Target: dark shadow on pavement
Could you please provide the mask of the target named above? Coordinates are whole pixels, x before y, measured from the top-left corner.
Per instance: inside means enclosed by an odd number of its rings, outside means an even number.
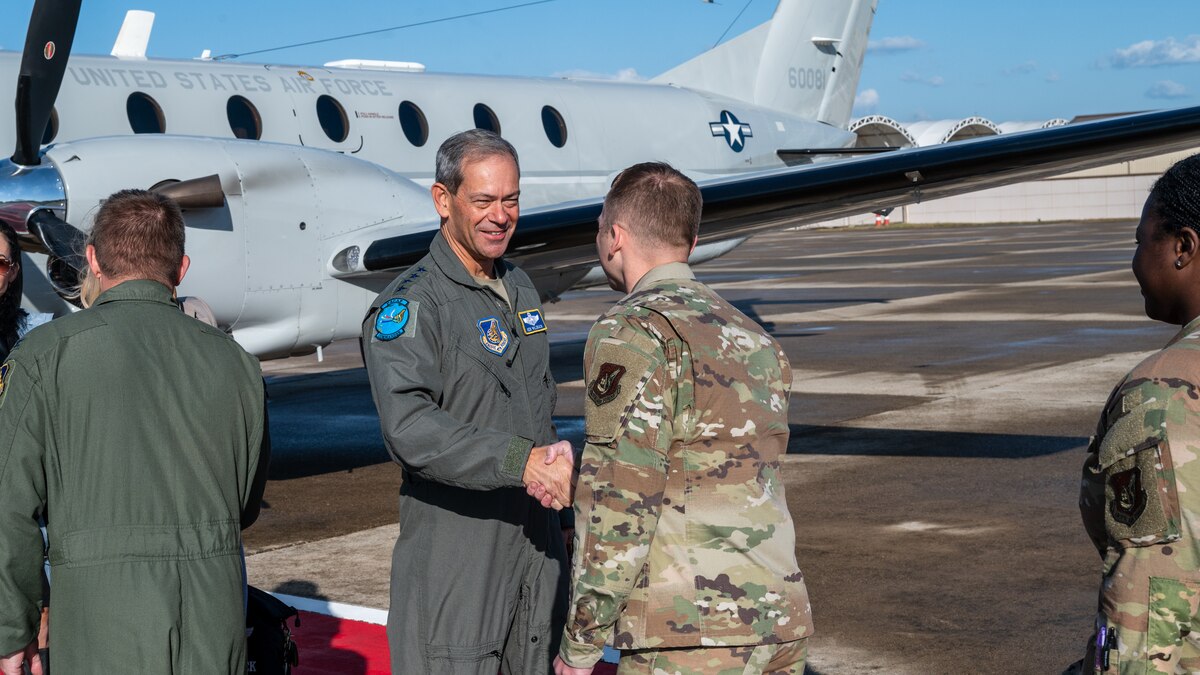
[[[981,458],[1005,458],[1018,459],[1045,456],[1085,446],[1088,439],[1079,437],[940,431],[856,428],[794,424],[790,428],[788,454]]]
[[[362,655],[350,650],[334,647],[333,642],[341,630],[342,620],[334,617],[308,613],[297,628],[293,629],[293,638],[299,649],[299,664],[292,672],[296,675],[366,675],[368,668],[367,660]],[[321,594],[317,584],[304,580],[290,580],[276,586],[272,592],[326,601],[330,599]]]

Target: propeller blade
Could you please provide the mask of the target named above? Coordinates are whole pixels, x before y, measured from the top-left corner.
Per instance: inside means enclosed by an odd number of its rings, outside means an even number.
[[[165,181],[155,185],[150,190],[173,199],[181,209],[221,208],[225,202],[225,196],[218,174],[213,174],[208,176],[181,181]]]
[[[39,209],[30,214],[27,222],[29,230],[46,246],[52,256],[60,259],[76,271],[81,270],[86,263],[84,253],[86,242],[86,235],[81,231],[60,218],[49,209]]]
[[[16,120],[17,142],[12,161],[20,165],[29,166],[38,164],[40,144],[63,79],[78,21],[82,0],[38,0],[33,8],[18,78],[16,101]]]

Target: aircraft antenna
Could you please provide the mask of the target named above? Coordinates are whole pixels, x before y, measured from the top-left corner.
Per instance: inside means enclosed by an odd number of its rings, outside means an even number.
[[[434,19],[391,27],[332,37],[285,45],[240,53],[232,53],[215,56],[211,60],[218,61],[229,60],[252,55],[348,39],[398,30],[484,15],[554,2],[558,0],[536,0],[529,2],[486,10]]]
[[[737,14],[714,44],[713,48],[719,46],[729,32],[748,8],[752,4],[753,0],[747,0],[741,11]]]

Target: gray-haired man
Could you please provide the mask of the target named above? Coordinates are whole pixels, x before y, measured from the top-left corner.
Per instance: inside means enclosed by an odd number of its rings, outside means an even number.
[[[570,444],[558,442],[551,418],[557,394],[548,364],[549,346],[539,295],[526,274],[501,258],[515,229],[519,208],[519,168],[515,149],[494,133],[473,129],[450,138],[439,148],[432,195],[442,223],[429,254],[394,280],[374,302],[363,324],[363,351],[386,444],[405,474],[400,493],[400,534],[394,550],[388,632],[393,672],[480,673],[549,673],[565,616],[568,572],[559,516],[554,510],[571,503],[572,471]],[[542,504],[528,496],[523,485],[547,484],[550,493]]]

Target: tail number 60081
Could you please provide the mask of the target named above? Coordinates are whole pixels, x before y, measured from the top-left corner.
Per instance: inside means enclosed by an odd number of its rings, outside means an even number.
[[[788,83],[791,88],[810,89],[814,89],[819,90],[824,88],[826,79],[824,71],[820,69],[808,68],[789,68],[788,73]]]

